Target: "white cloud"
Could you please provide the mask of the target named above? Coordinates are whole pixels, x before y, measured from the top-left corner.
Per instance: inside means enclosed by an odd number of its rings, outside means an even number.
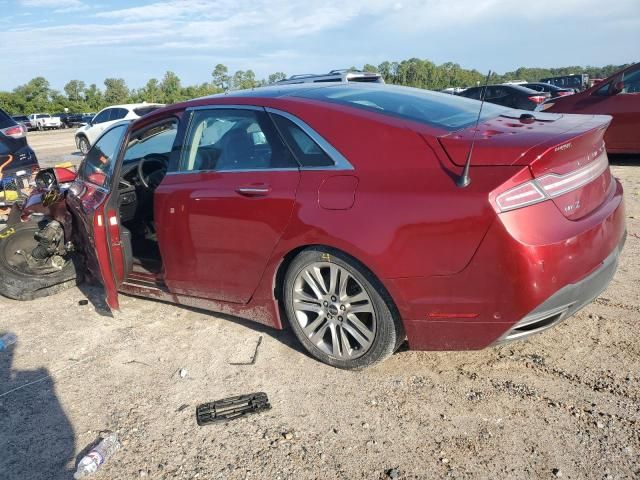
[[[511,48],[512,62],[531,65],[550,58],[544,48],[559,41],[544,35],[546,25],[580,25],[586,34],[576,46],[560,40],[567,58],[591,50],[594,26],[617,33],[607,40],[613,53],[618,52],[616,37],[637,30],[636,19],[640,18],[640,2],[636,0],[618,0],[603,10],[601,0],[538,0],[534,8],[509,0],[319,0],[157,0],[147,5],[117,8],[76,0],[19,0],[20,5],[32,7],[26,13],[37,13],[33,8],[49,9],[53,11],[91,9],[81,21],[43,25],[33,24],[18,26],[5,23],[0,31],[0,44],[12,44],[14,69],[31,62],[34,67],[55,71],[58,60],[73,58],[77,62],[125,69],[117,74],[126,77],[133,62],[141,72],[145,68],[138,63],[149,59],[175,69],[186,62],[225,62],[232,68],[269,71],[316,70],[323,65],[348,66],[377,61],[438,55],[446,60],[459,60],[451,55],[454,45],[458,52],[470,51],[482,44],[482,33],[488,33],[486,25],[527,26],[528,37],[504,38],[512,44],[535,42],[545,54],[532,58],[522,58]],[[453,45],[440,43],[447,36]],[[484,55],[496,57],[493,48]],[[15,43],[16,33],[21,40]]]
[[[20,0],[20,5],[27,7],[35,8],[52,9],[54,12],[59,13],[77,11],[86,10],[91,8],[80,0]]]

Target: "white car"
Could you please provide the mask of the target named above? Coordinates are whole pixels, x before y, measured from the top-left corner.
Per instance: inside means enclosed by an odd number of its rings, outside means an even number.
[[[76,145],[83,155],[86,155],[93,144],[103,131],[116,122],[125,119],[136,119],[164,106],[164,104],[140,103],[138,104],[128,104],[111,106],[102,110],[92,119],[90,123],[79,128],[75,135],[75,139]]]
[[[60,117],[53,117],[49,114],[38,113],[36,114],[32,114],[28,116],[32,129],[42,130],[49,129],[57,129],[61,128],[62,123]]]

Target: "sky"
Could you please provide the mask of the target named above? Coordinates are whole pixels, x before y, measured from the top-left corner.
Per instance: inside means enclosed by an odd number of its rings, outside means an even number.
[[[210,81],[213,68],[219,63],[227,65],[230,71],[253,69],[259,79],[279,70],[289,74],[321,73],[334,69],[418,57],[438,64],[451,61],[467,68],[503,73],[522,66],[537,67],[620,64],[640,61],[640,0],[538,0],[525,2],[516,0],[116,0],[0,0],[0,90],[10,90],[36,76],[45,76],[54,88],[61,89],[68,80],[77,79],[102,86],[106,77],[124,78],[129,87],[141,87],[152,77],[161,78],[168,69],[177,73],[185,86]]]

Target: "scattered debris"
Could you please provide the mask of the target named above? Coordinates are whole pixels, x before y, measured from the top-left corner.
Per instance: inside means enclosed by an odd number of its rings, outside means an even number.
[[[187,404],[181,404],[176,410],[177,413],[184,411],[185,409],[189,407],[189,405]]]
[[[553,475],[558,478],[562,477],[562,473],[560,469],[558,468],[553,468],[552,471]]]
[[[87,299],[83,299],[78,302],[79,307],[80,306],[84,306],[88,305],[89,301]]]
[[[250,394],[232,397],[204,404],[198,405],[196,409],[196,416],[198,425],[203,426],[212,423],[235,419],[253,413],[257,413],[271,408],[267,395],[263,392],[258,392]]]
[[[282,435],[285,440],[292,440],[294,437],[293,433],[289,431],[290,432],[284,432]]]
[[[188,375],[188,370],[185,368],[180,368],[177,372],[180,378],[186,378]]]
[[[134,360],[127,361],[122,363],[126,365],[129,364],[139,364],[150,367],[150,365],[144,362],[139,361],[134,359]]]
[[[263,339],[263,337],[261,334],[258,338],[257,343],[256,343],[254,352],[251,358],[248,362],[229,362],[230,365],[254,365],[256,362],[258,356],[259,348],[261,344]]]
[[[394,480],[399,478],[401,472],[400,472],[399,468],[393,468],[386,470],[385,473],[387,476],[389,478]]]
[[[77,466],[77,470],[74,474],[74,479],[80,479],[86,477],[95,473],[105,461],[115,453],[121,446],[115,433],[109,433],[81,459]]]

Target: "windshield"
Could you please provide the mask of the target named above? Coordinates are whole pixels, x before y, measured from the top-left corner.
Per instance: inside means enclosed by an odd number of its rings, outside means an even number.
[[[480,106],[479,101],[457,96],[415,88],[373,84],[352,84],[301,91],[294,94],[296,96],[330,102],[410,120],[451,131],[461,129],[473,124],[476,120]],[[483,107],[481,119],[496,117],[510,109],[485,102]]]

